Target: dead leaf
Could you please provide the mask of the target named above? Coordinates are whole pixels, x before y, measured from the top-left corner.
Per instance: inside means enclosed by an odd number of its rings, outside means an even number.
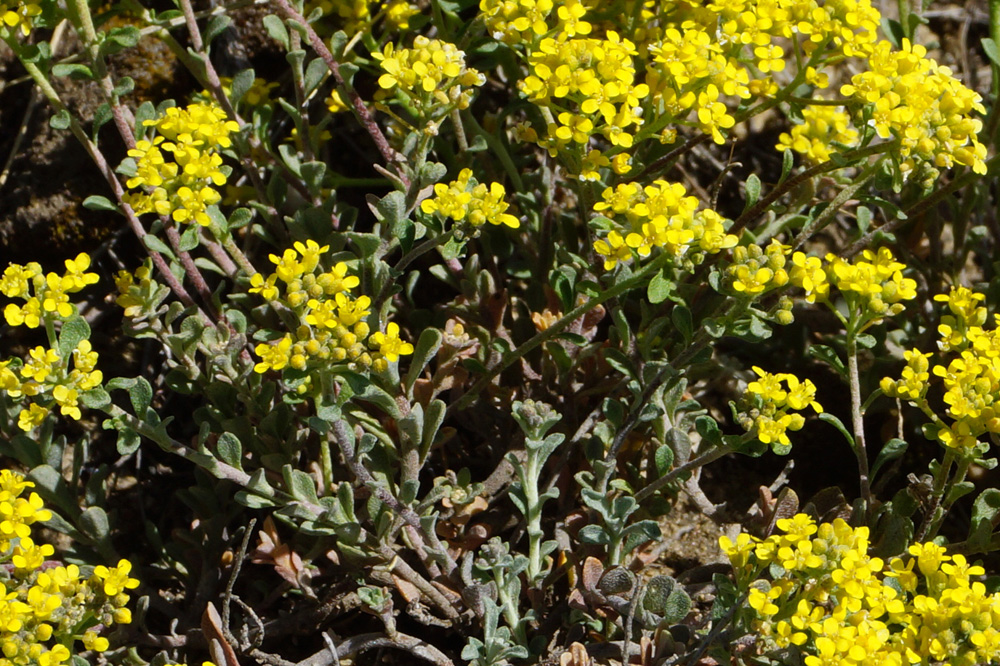
[[[251,554],[251,562],[258,564],[267,564],[273,566],[277,574],[296,588],[302,588],[308,577],[308,573],[300,556],[287,545],[282,543],[272,517],[268,516],[265,520],[263,528],[257,533],[260,541],[257,547]]]

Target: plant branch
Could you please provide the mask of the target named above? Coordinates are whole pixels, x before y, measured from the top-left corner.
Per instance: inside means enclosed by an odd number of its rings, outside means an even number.
[[[376,123],[372,114],[358,93],[344,78],[340,70],[340,65],[320,37],[302,15],[286,0],[274,0],[280,12],[287,18],[302,26],[312,47],[327,65],[340,89],[346,91],[353,108],[361,123],[368,133],[386,162],[397,167],[397,175],[405,186],[409,186],[409,180],[401,171],[397,153],[392,149],[383,133]]]
[[[525,342],[499,361],[483,376],[460,398],[448,407],[447,414],[452,414],[469,406],[478,394],[507,368],[539,346],[563,332],[573,322],[598,306],[642,284],[665,265],[673,257],[664,251],[659,256],[633,275],[620,281],[605,291],[589,299],[566,314],[557,321]]]

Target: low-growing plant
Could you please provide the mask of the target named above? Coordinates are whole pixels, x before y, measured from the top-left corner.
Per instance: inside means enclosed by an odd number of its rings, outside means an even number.
[[[108,186],[82,203],[131,229],[53,269],[27,247],[0,277],[6,323],[21,336],[0,361],[0,450],[29,471],[0,477],[0,543],[8,582],[0,623],[3,663],[48,665],[89,658],[154,665],[208,654],[215,664],[339,664],[367,651],[391,649],[433,664],[630,663],[978,664],[999,661],[1000,598],[988,570],[1000,545],[1000,491],[973,480],[997,465],[989,450],[1000,428],[1000,338],[986,320],[998,292],[992,263],[1000,3],[990,2],[989,35],[977,44],[994,77],[987,97],[962,82],[928,42],[922,9],[901,1],[899,20],[885,18],[869,0],[616,0],[609,4],[540,0],[238,1],[203,7],[181,0],[168,9],[122,0],[99,8],[81,0],[0,2],[0,35],[51,109],[50,126],[74,135]],[[166,99],[116,71],[150,40],[164,46],[196,84],[183,99]],[[851,459],[836,489],[782,472],[774,483],[732,469],[787,455],[797,464]],[[103,628],[129,622],[130,559],[109,570],[118,549],[128,549],[145,585],[140,626],[106,638]],[[720,551],[689,555],[665,530],[684,515]],[[100,97],[92,113],[68,101],[74,85]],[[62,57],[56,43],[67,27],[75,34],[77,52]],[[35,545],[28,525],[44,521],[54,545]],[[184,506],[164,515],[167,496]],[[663,560],[669,546],[686,559]]]

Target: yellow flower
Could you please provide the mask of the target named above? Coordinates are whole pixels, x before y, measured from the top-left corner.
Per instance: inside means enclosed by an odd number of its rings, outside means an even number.
[[[127,590],[135,588],[139,586],[139,580],[129,577],[132,566],[128,560],[122,559],[113,570],[103,565],[95,567],[94,572],[94,576],[104,594],[109,597],[113,597]]]
[[[399,337],[399,327],[395,322],[391,322],[387,325],[385,334],[377,331],[370,336],[371,343],[376,347],[378,352],[389,362],[397,362],[400,355],[408,355],[412,354],[414,349],[412,344],[402,341]]]

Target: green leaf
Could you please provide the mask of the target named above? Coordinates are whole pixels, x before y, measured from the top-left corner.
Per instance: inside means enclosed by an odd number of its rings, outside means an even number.
[[[327,168],[326,163],[319,161],[312,161],[303,163],[300,170],[302,178],[311,192],[318,193],[322,189],[323,183]]]
[[[142,239],[147,248],[153,251],[164,255],[171,258],[175,258],[172,251],[163,241],[153,234],[149,233]]]
[[[652,520],[641,520],[629,526],[625,531],[626,536],[624,542],[624,553],[629,553],[636,548],[651,541],[662,538],[662,532],[657,522]]]
[[[722,441],[722,434],[717,422],[711,416],[705,415],[700,415],[695,420],[696,430],[705,440],[714,445],[721,445]]]
[[[51,128],[58,130],[65,130],[71,126],[71,117],[69,113],[66,109],[61,109],[49,119],[49,123]]]
[[[861,234],[865,234],[869,230],[872,218],[872,210],[864,206],[859,206],[856,212],[856,216],[859,230]]]
[[[227,14],[217,14],[212,16],[202,34],[203,42],[208,45],[232,23],[232,19]]]
[[[65,480],[59,472],[51,466],[43,464],[35,467],[30,471],[28,478],[35,483],[40,495],[45,501],[58,507],[60,511],[68,515],[74,515],[80,510],[75,495],[71,492]]]
[[[220,435],[217,444],[217,451],[219,459],[229,465],[243,471],[242,465],[243,455],[242,446],[240,440],[233,434],[229,432],[225,432]]]
[[[106,512],[101,507],[89,507],[81,513],[77,522],[82,532],[96,542],[102,542],[108,538],[110,531],[110,526]]]
[[[1000,51],[996,42],[992,38],[986,37],[981,40],[982,47],[985,53],[994,66],[1000,67]]]
[[[710,337],[718,339],[724,336],[727,331],[725,323],[722,318],[710,318],[705,319],[702,323],[703,328]]]
[[[819,419],[835,427],[842,434],[853,450],[856,447],[853,435],[849,432],[844,424],[835,415],[824,412],[819,414]]]
[[[149,100],[141,104],[135,112],[135,130],[137,137],[141,137],[144,133],[146,128],[144,124],[146,120],[152,120],[157,114],[155,106]]]
[[[751,173],[746,180],[745,187],[746,201],[744,210],[747,210],[757,203],[760,197],[761,189],[761,182],[759,178],[756,174]]]
[[[662,614],[664,623],[669,624],[676,624],[682,622],[688,615],[692,607],[692,602],[690,597],[682,587],[678,586],[673,591],[668,598]]]
[[[445,417],[446,411],[446,404],[438,398],[430,402],[425,409],[422,433],[421,455],[425,458],[433,445]]]
[[[869,334],[861,334],[857,336],[857,343],[860,348],[865,349],[872,349],[876,346],[877,342],[876,338]]]
[[[240,491],[235,494],[235,498],[237,502],[249,508],[254,509],[270,508],[274,506],[274,502],[254,494],[244,491]]]
[[[230,98],[233,106],[237,106],[253,85],[256,78],[255,71],[251,68],[239,71],[233,78],[231,87]]]
[[[135,81],[130,77],[124,76],[117,80],[113,89],[113,94],[118,97],[129,95],[135,90]]]
[[[263,24],[269,36],[277,42],[287,52],[290,48],[290,43],[288,31],[284,21],[275,15],[268,15],[263,18]]]
[[[64,322],[59,334],[58,345],[58,349],[60,356],[64,359],[68,359],[83,340],[89,339],[91,332],[90,328],[86,320],[79,316],[76,316]]]
[[[669,296],[674,286],[673,282],[666,277],[666,269],[664,268],[653,276],[647,288],[647,297],[650,303],[657,304],[666,300]]]
[[[604,360],[613,368],[625,376],[632,378],[637,378],[636,371],[630,359],[619,350],[611,348],[607,348],[603,350]]]
[[[602,411],[610,423],[617,429],[622,425],[625,417],[625,408],[621,401],[615,398],[606,397],[602,404]]]
[[[993,488],[987,488],[977,497],[973,505],[972,518],[969,531],[968,544],[971,552],[985,552],[989,547],[995,521],[1000,513],[1000,490]]]
[[[428,161],[424,164],[420,171],[421,182],[428,184],[436,183],[446,176],[447,172],[447,166],[441,163]]]
[[[325,62],[320,58],[315,58],[308,63],[304,75],[304,90],[307,96],[322,83],[329,70]]]
[[[689,308],[682,304],[676,304],[671,312],[671,319],[675,327],[682,335],[686,344],[691,342],[693,335],[693,320],[691,312]]]
[[[893,438],[884,445],[875,460],[872,466],[870,475],[873,480],[879,470],[888,462],[899,458],[906,452],[908,445],[907,441],[897,438]]]
[[[114,54],[126,48],[131,48],[137,45],[142,35],[141,31],[137,27],[129,25],[110,29],[106,36],[106,44],[110,43],[114,46],[107,51],[108,54]]]
[[[112,403],[110,396],[101,386],[84,392],[80,396],[80,402],[89,409],[102,409]]]
[[[135,413],[140,419],[144,418],[152,400],[152,389],[150,384],[144,377],[128,378],[117,377],[107,383],[108,389],[113,390],[119,389],[128,391],[130,399]]]
[[[231,214],[227,222],[227,226],[229,230],[239,229],[247,225],[253,219],[253,212],[247,208],[237,208]]]
[[[189,252],[195,249],[199,246],[200,238],[199,233],[200,225],[189,225],[180,237],[178,249],[183,252]]]
[[[626,316],[620,307],[617,307],[612,310],[612,316],[619,339],[623,346],[627,347],[632,338],[631,329]]]
[[[582,544],[596,544],[601,545],[609,543],[609,538],[602,525],[591,524],[583,527],[578,534],[578,538]]]
[[[93,80],[93,73],[91,69],[85,65],[77,63],[61,63],[53,66],[51,71],[54,76],[61,77],[69,77],[74,80]]]
[[[124,426],[119,426],[116,444],[116,449],[119,454],[123,456],[131,455],[137,451],[141,443],[141,437],[134,429]]]
[[[847,369],[836,350],[829,346],[816,344],[810,346],[807,353],[811,356],[825,362],[840,375],[845,378],[847,377]]]
[[[789,148],[783,150],[781,175],[778,181],[779,186],[788,176],[794,167],[794,155],[791,149]]]
[[[273,487],[269,484],[266,478],[266,473],[264,469],[260,468],[253,472],[246,486],[247,489],[258,495],[269,497],[273,496],[275,492]]]
[[[372,209],[378,219],[394,227],[403,219],[406,217],[406,204],[405,193],[398,191],[393,191],[384,196],[375,203]]]
[[[965,480],[964,482],[956,483],[947,494],[944,505],[949,506],[962,497],[974,491],[975,487],[974,483]]]
[[[315,484],[312,478],[304,472],[297,470],[286,464],[282,469],[282,474],[287,488],[290,494],[298,500],[315,504],[319,503]]]
[[[662,477],[669,473],[673,467],[674,457],[674,453],[672,449],[669,445],[664,444],[658,447],[654,455],[654,460],[657,472]]]
[[[105,197],[98,195],[90,195],[82,203],[83,207],[92,210],[114,212],[119,212],[118,207]]]
[[[405,385],[408,396],[412,393],[413,387],[430,361],[434,358],[443,343],[443,333],[437,328],[427,328],[421,333],[410,360],[410,365],[406,376]]]
[[[906,36],[904,32],[903,27],[899,21],[884,16],[881,21],[882,32],[893,46],[897,50],[901,48],[902,41]]]

